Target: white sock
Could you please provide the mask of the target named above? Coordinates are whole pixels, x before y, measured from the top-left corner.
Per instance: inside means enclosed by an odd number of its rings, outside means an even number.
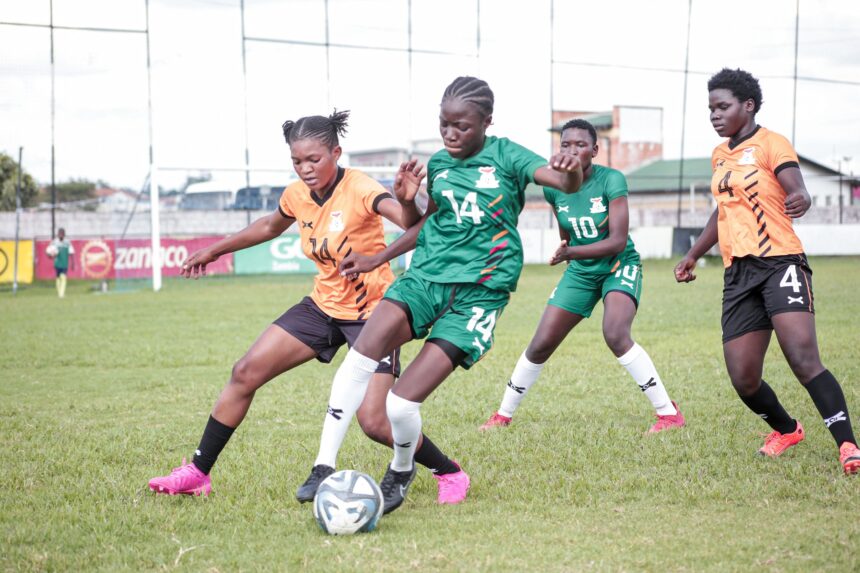
[[[673,415],[677,413],[649,355],[641,346],[634,342],[634,346],[617,360],[626,369],[640,388],[651,402],[658,415]]]
[[[526,393],[537,379],[545,364],[535,364],[528,360],[524,351],[518,361],[507,385],[498,413],[503,416],[512,417]]]
[[[335,468],[337,455],[351,421],[363,400],[371,377],[377,369],[378,362],[362,355],[351,348],[335,374],[332,385],[329,403],[323,426],[319,451],[314,465],[325,465]]]
[[[413,466],[413,460],[419,438],[421,434],[422,422],[420,412],[421,403],[409,401],[396,395],[393,391],[388,392],[386,403],[387,412],[392,428],[394,456],[390,468],[395,471],[410,471]]]

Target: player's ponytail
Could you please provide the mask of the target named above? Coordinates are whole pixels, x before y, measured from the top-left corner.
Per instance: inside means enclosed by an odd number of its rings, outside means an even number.
[[[338,136],[344,136],[347,131],[346,129],[348,124],[347,121],[351,112],[348,110],[338,112],[336,108],[328,118]]]
[[[350,111],[343,111],[339,112],[335,109],[329,117],[319,116],[311,116],[303,117],[295,121],[289,120],[282,124],[283,135],[287,144],[291,145],[296,141],[306,139],[317,139],[331,149],[339,145],[339,137],[346,134],[347,121]]]

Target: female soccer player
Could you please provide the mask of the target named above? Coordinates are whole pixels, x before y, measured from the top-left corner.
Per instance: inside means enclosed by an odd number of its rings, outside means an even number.
[[[374,253],[385,247],[381,215],[405,228],[420,218],[414,204],[414,196],[425,173],[414,161],[402,164],[393,184],[398,202],[379,184],[358,170],[340,168],[337,163],[342,152],[337,135],[344,135],[349,112],[336,112],[330,117],[312,116],[286,122],[282,127],[295,169],[301,180],[284,189],[278,209],[239,232],[191,255],[182,265],[182,275],[195,278],[205,274],[206,266],[222,255],[253,246],[277,237],[299,220],[303,252],[318,265],[313,292],[276,319],[236,364],[229,379],[213,409],[192,462],[174,469],[170,475],[152,479],[148,486],[157,493],[206,495],[211,491],[210,470],[233,433],[245,417],[256,391],[269,380],[313,358],[328,364],[344,342],[351,346],[394,277],[388,264],[362,277],[361,281],[349,281],[338,274],[337,263],[354,248]],[[371,390],[358,413],[359,422],[369,437],[383,444],[393,445],[385,410],[385,397],[399,371],[398,353],[394,346],[372,373]],[[456,473],[460,470],[425,437],[415,459],[439,475]],[[309,483],[300,487],[296,495],[300,502],[311,501],[320,482],[334,471],[334,458],[320,454]],[[330,416],[339,417],[343,406],[335,400],[327,406]],[[361,399],[348,414],[351,418]]]
[[[647,352],[631,338],[631,327],[638,307],[642,284],[640,258],[628,233],[627,181],[620,171],[591,163],[598,152],[596,132],[590,122],[575,118],[562,127],[561,152],[578,158],[582,166],[584,182],[578,193],[568,195],[551,188],[544,188],[544,195],[555,211],[563,241],[550,261],[551,266],[570,260],[568,268],[551,294],[538,327],[528,347],[519,359],[507,385],[500,407],[480,429],[508,426],[516,409],[539,375],[545,363],[573,328],[589,315],[601,297],[604,303],[603,330],[604,339],[618,361],[630,374],[656,410],[657,420],[650,428],[651,433],[685,425],[685,419],[667,393],[659,375]]]
[[[362,392],[383,355],[412,339],[427,337],[427,342],[388,395],[387,408],[394,439],[394,457],[381,482],[386,514],[401,505],[416,472],[413,459],[421,430],[420,405],[458,365],[469,368],[491,348],[495,323],[514,289],[522,267],[522,245],[515,225],[524,203],[524,190],[529,181],[575,193],[582,181],[582,172],[576,156],[561,154],[553,156],[549,164],[539,156],[508,139],[485,135],[492,122],[494,95],[485,81],[471,77],[458,77],[446,88],[441,103],[440,130],[445,148],[430,158],[428,169],[429,205],[422,222],[410,268],[393,283],[337,372],[332,389],[333,397],[336,390]],[[322,442],[337,451],[349,418],[345,411],[342,433],[334,439],[327,439],[328,419]],[[469,486],[467,479],[448,486],[461,500]],[[416,233],[414,228],[384,252],[390,256]],[[341,269],[348,274],[354,267]]]
[[[67,284],[67,275],[70,268],[74,271],[74,247],[71,241],[67,239],[64,228],[58,228],[57,237],[51,241],[47,255],[53,262],[56,274],[56,287],[59,298],[64,298]]]
[[[763,363],[773,330],[779,344],[795,376],[806,389],[839,447],[841,465],[847,475],[860,471],[860,452],[856,445],[843,392],[837,380],[821,362],[816,338],[811,273],[802,245],[792,228],[791,219],[801,217],[812,204],[800,171],[796,153],[787,139],[756,124],[755,117],[763,100],[758,80],[746,71],[723,69],[708,81],[710,120],[717,134],[728,139],[716,147],[712,155],[712,192],[718,205],[697,241],[673,271],[678,282],[693,282],[695,264],[718,240],[725,268],[722,315],[722,333],[725,362],[732,384],[742,401],[773,428],[759,453],[773,458],[804,439],[803,426],[786,412],[771,387],[762,379]]]

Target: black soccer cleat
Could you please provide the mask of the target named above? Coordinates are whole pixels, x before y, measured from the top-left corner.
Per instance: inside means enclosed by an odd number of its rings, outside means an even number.
[[[310,474],[306,481],[299,487],[296,493],[296,499],[302,503],[313,501],[320,484],[329,476],[335,472],[335,469],[326,465],[315,465],[312,469]]]
[[[399,507],[404,501],[409,488],[417,472],[417,466],[413,463],[413,469],[401,472],[392,470],[390,464],[380,484],[380,488],[383,494],[384,506],[383,515],[390,513]]]

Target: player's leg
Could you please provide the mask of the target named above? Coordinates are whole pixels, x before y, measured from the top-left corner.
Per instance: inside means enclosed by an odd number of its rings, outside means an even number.
[[[772,324],[768,315],[762,295],[762,286],[770,272],[766,264],[756,259],[741,258],[734,260],[732,265],[725,270],[721,321],[724,358],[731,382],[739,397],[750,410],[768,423],[773,430],[767,437],[759,453],[764,455],[777,456],[803,439],[803,427],[786,412],[773,390],[762,378],[764,360],[772,333]]]
[[[764,296],[770,312],[774,313],[771,318],[780,347],[793,372],[808,392],[840,450],[840,461],[845,472],[851,474],[860,472],[860,451],[857,447],[844,394],[838,381],[821,361],[817,342],[812,294],[811,272],[804,256],[797,261],[789,264],[775,273],[766,285]]]
[[[802,425],[787,413],[773,390],[762,378],[763,365],[771,334],[771,330],[757,330],[727,340],[723,345],[725,362],[733,386],[739,397],[749,409],[768,423],[773,430],[766,438],[763,447],[758,450],[760,454],[775,457],[804,439],[804,433]]]
[[[499,408],[479,429],[486,430],[491,428],[508,426],[511,422],[514,414],[528,391],[537,380],[546,362],[573,328],[585,318],[580,314],[575,314],[557,306],[546,305],[538,326],[527,348],[519,358],[507,383]]]
[[[416,331],[420,337],[432,323],[432,334],[418,355],[388,395],[387,412],[391,422],[394,445],[394,458],[380,485],[385,499],[385,512],[390,512],[401,504],[415,471],[413,458],[421,427],[420,405],[433,392],[458,365],[468,369],[492,348],[495,324],[509,300],[509,293],[488,289],[479,285],[436,285],[429,288],[431,304],[427,304],[424,311],[414,313],[413,324],[418,324]],[[449,489],[452,504],[463,500],[470,484],[468,476],[462,471],[457,479],[451,479],[445,484],[440,483],[440,501],[446,503],[442,498],[443,489]]]
[[[660,376],[647,351],[633,340],[631,334],[632,323],[637,311],[636,301],[628,291],[613,290],[606,293],[604,300],[603,333],[607,345],[616,357],[618,361],[627,371],[654,407],[658,420],[650,427],[649,432],[653,433],[672,428],[685,426],[685,420],[676,403],[670,399]]]
[[[276,376],[316,356],[317,352],[278,325],[271,325],[261,335],[241,359],[234,365],[229,382],[224,388],[215,404],[191,463],[175,468],[170,475],[156,478],[149,482],[149,488],[158,493],[205,495],[212,489],[209,474],[219,455],[246,414],[257,389]]]
[[[538,326],[527,348],[519,358],[505,388],[502,400],[498,409],[479,429],[486,430],[496,427],[505,427],[510,424],[514,413],[531,387],[537,380],[545,364],[573,328],[585,318],[589,317],[600,296],[600,286],[585,277],[566,272],[550,295]]]
[[[380,361],[378,371],[371,377],[365,397],[356,415],[359,424],[366,436],[379,443],[393,448],[391,425],[386,412],[386,403],[387,395],[395,383],[395,373],[400,374],[399,350],[391,354],[390,361]],[[426,435],[420,434],[415,455],[415,461],[429,469],[440,486],[439,503],[451,503],[447,496],[443,496],[443,485],[453,479],[457,479],[456,474],[463,473],[457,463],[448,458]]]
[[[416,447],[422,432],[422,424],[420,412],[421,403],[436,389],[455,368],[451,355],[455,354],[455,359],[465,356],[465,352],[439,340],[426,342],[418,355],[409,366],[387,396],[386,407],[392,430],[394,456],[380,484],[384,500],[384,513],[390,513],[402,504],[416,472],[416,467],[414,462]],[[458,503],[464,499],[469,486],[468,476],[457,468],[465,479],[457,501],[445,502],[440,498],[441,503]]]
[[[399,302],[382,299],[362,327],[360,333],[335,374],[332,384],[327,412],[324,419],[317,456],[308,478],[298,489],[296,496],[300,502],[312,501],[320,482],[335,470],[338,453],[344,439],[350,423],[363,401],[371,378],[387,354],[411,339],[413,335],[407,312]],[[399,279],[389,287],[388,292],[397,292]]]
[[[67,270],[62,268],[56,268],[56,287],[59,298],[64,298],[66,289],[67,274]]]

